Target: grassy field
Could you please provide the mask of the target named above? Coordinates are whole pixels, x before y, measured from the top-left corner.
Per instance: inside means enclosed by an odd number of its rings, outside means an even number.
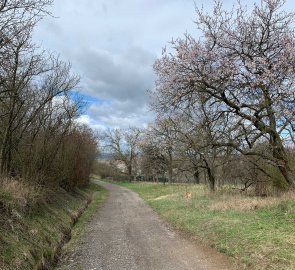
[[[39,195],[36,190],[31,191],[25,186],[14,187],[12,188],[7,185],[6,189],[0,189],[0,196],[2,208],[0,206],[0,270],[18,269],[22,270],[37,269],[45,269],[44,266],[49,267],[52,262],[54,262],[56,254],[58,254],[63,244],[67,242],[71,235],[71,229],[74,223],[77,222],[72,237],[74,241],[83,230],[83,224],[106,196],[106,191],[96,185],[92,184],[87,187],[82,189],[77,189],[70,194],[62,189],[47,191],[45,192],[50,195],[44,198],[41,190]],[[22,200],[31,198],[34,201],[27,208],[23,207]],[[91,202],[88,207],[89,210],[78,220],[77,219],[91,200]],[[35,194],[34,196],[29,194],[30,192]],[[22,185],[18,183],[14,185]],[[32,198],[36,196],[40,198]]]
[[[295,197],[294,193],[288,193],[281,197],[269,198],[246,197],[234,192],[224,191],[217,191],[215,195],[209,193],[204,186],[192,185],[166,185],[150,183],[138,183],[119,183],[137,192],[145,201],[171,224],[176,228],[189,234],[199,241],[211,246],[228,255],[236,262],[242,263],[246,269],[295,269]],[[192,192],[192,198],[186,198],[185,194],[186,190]]]

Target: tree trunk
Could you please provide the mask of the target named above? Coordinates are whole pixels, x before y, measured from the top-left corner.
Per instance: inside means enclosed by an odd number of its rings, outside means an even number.
[[[4,140],[2,144],[1,155],[1,167],[0,169],[1,173],[9,173],[11,166],[11,161],[12,157],[11,153],[12,149],[12,143],[10,135],[7,130]]]
[[[194,175],[194,184],[200,184],[200,182],[199,171],[197,170],[195,170],[193,177]]]
[[[277,166],[285,180],[288,183],[289,187],[295,187],[295,176],[294,172],[289,165],[288,160],[288,158],[284,147],[280,137],[276,134],[271,134],[271,138],[270,142],[272,147],[273,147],[273,156],[275,160]]]
[[[277,162],[277,166],[287,183],[288,183],[289,187],[295,187],[295,177],[294,172],[289,165],[288,162],[286,154],[281,152],[282,151],[275,151],[274,156],[276,158]]]
[[[213,173],[211,169],[210,168],[210,167],[205,168],[207,169],[208,179],[210,191],[213,192],[215,191],[215,178]]]
[[[295,185],[295,175],[288,163],[288,159],[287,156],[282,140],[280,136],[277,132],[277,123],[274,111],[272,107],[272,101],[269,92],[268,88],[264,88],[263,91],[265,99],[267,106],[266,108],[267,110],[271,131],[269,132],[270,138],[270,146],[272,147],[273,155],[274,158],[278,168],[283,176],[286,182],[288,183],[289,187],[294,187]]]
[[[209,162],[205,159],[207,158],[203,158],[203,160],[205,164],[205,168],[207,172],[209,185],[210,191],[213,192],[215,191],[215,178],[214,171],[209,164]]]
[[[0,172],[2,173],[6,173],[7,169],[5,168],[7,167],[6,164],[6,148],[4,144],[2,145],[1,154],[1,161]]]
[[[168,173],[168,182],[171,183],[173,182],[173,173],[172,166],[169,166]]]
[[[130,165],[127,166],[128,171],[128,175],[130,183],[132,180],[132,166]]]
[[[172,163],[173,163],[172,153],[172,149],[169,149],[168,154],[169,158],[168,171],[168,182],[171,183],[173,182],[173,167]]]

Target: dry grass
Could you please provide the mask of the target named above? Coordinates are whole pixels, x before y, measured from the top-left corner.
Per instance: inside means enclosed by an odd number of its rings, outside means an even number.
[[[282,196],[274,197],[263,197],[265,198],[257,197],[251,197],[240,195],[225,195],[219,196],[218,200],[213,202],[207,207],[211,210],[229,210],[248,211],[271,206],[275,206],[288,201],[295,199],[295,194],[293,191],[289,191],[291,192],[286,193]]]
[[[10,208],[19,207],[23,208],[30,204],[34,203],[37,199],[41,193],[41,188],[35,185],[31,185],[20,179],[11,178],[7,177],[0,177],[0,201],[3,205],[6,208]]]
[[[52,190],[42,189],[42,193],[38,195],[36,204],[31,207],[31,202],[32,198],[36,198],[39,189],[30,185],[14,179],[3,179],[2,177],[0,191],[0,269],[19,269],[23,270],[36,269],[51,269],[51,262],[56,259],[57,252],[59,252],[60,248],[68,238],[71,227],[79,215],[88,203],[90,198],[94,198],[92,202],[89,206],[93,213],[96,210],[99,203],[103,200],[105,192],[100,188],[93,184],[85,188],[77,189],[73,192],[67,192],[61,188]],[[22,208],[12,205],[6,210],[10,211],[3,211],[3,201],[11,203],[18,200],[28,204],[23,213]],[[83,223],[78,226],[77,237],[83,233]],[[50,200],[46,195],[50,193]],[[85,221],[84,217],[81,221]]]
[[[172,198],[177,196],[177,194],[172,194],[168,195],[165,195],[157,197],[153,199],[150,199],[155,201],[162,200],[169,198]]]
[[[136,185],[142,189],[146,187],[151,190],[153,190],[152,196],[146,198],[150,201],[160,201],[171,200],[183,204],[197,208],[204,208],[210,210],[219,210],[224,211],[228,210],[249,211],[267,207],[276,206],[280,205],[292,200],[295,200],[295,191],[284,192],[277,196],[260,197],[252,195],[254,192],[242,193],[238,190],[231,187],[223,187],[218,189],[213,193],[208,190],[206,186],[202,185],[190,185],[184,184],[162,186],[159,193],[158,190],[161,185],[154,183],[136,183]],[[187,193],[191,193],[191,197],[186,196]]]
[[[179,185],[179,187],[174,189],[175,193],[157,197],[152,200],[161,200],[177,198],[181,201],[196,207],[206,208],[209,210],[219,210],[223,211],[227,210],[248,211],[254,210],[267,207],[280,205],[285,203],[291,200],[295,200],[295,191],[289,191],[276,196],[260,197],[242,193],[238,190],[233,190],[231,187],[227,188],[217,189],[215,193],[211,193],[205,186],[199,185],[200,186],[194,185],[189,187],[185,185]],[[189,192],[192,194],[192,198],[187,198],[186,193]],[[205,200],[206,204],[203,204]]]

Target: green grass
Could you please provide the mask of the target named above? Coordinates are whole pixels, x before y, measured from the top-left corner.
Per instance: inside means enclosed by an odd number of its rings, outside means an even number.
[[[288,194],[284,197],[278,198],[264,198],[248,197],[237,194],[219,191],[214,195],[209,193],[204,186],[182,185],[166,185],[150,183],[119,183],[137,192],[147,203],[176,228],[188,233],[204,243],[211,246],[228,255],[236,262],[242,263],[246,269],[295,269],[295,199],[294,194]],[[191,191],[193,195],[191,199],[187,199],[184,195],[186,191]]]
[[[76,227],[73,234],[73,239],[77,239],[79,234],[83,231],[83,224],[105,197],[106,191],[96,185],[92,184],[87,187],[82,189],[78,189],[73,192],[69,193],[61,189],[46,192],[51,192],[49,197],[38,202],[27,211],[23,211],[17,207],[13,208],[8,211],[0,211],[0,270],[18,269],[23,270],[36,269],[46,262],[52,262],[57,251],[68,239],[71,233],[71,229],[80,212],[86,207],[88,201],[93,198],[88,214],[84,215],[77,223]],[[17,205],[16,203],[10,205]]]

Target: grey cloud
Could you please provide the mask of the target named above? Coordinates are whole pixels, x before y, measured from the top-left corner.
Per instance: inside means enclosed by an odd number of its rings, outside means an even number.
[[[194,9],[193,0],[173,0],[169,1],[147,0],[56,0],[52,12],[57,18],[47,18],[41,22],[35,32],[34,38],[48,48],[61,54],[64,59],[72,62],[73,71],[82,75],[81,93],[96,97],[107,102],[90,104],[83,119],[88,119],[92,126],[120,126],[137,125],[142,126],[153,118],[153,114],[148,109],[148,98],[145,90],[153,88],[154,77],[152,65],[161,48],[173,37],[178,37],[188,29],[194,29]]]
[[[93,104],[89,107],[88,114],[93,121],[91,124],[94,127],[104,125],[107,127],[121,127],[126,128],[132,126],[144,127],[148,122],[151,122],[155,115],[150,111],[149,111],[147,107],[138,107],[134,110],[129,110],[132,106],[131,102],[122,102],[116,101],[111,103],[97,104]]]
[[[102,98],[124,101],[132,101],[133,107],[140,106],[147,102],[146,90],[152,87],[154,77],[151,66],[155,58],[153,55],[139,48],[131,48],[131,47],[120,55],[111,54],[110,52],[91,49],[84,49],[82,54],[81,52],[76,60],[85,79],[85,91],[92,95]]]

